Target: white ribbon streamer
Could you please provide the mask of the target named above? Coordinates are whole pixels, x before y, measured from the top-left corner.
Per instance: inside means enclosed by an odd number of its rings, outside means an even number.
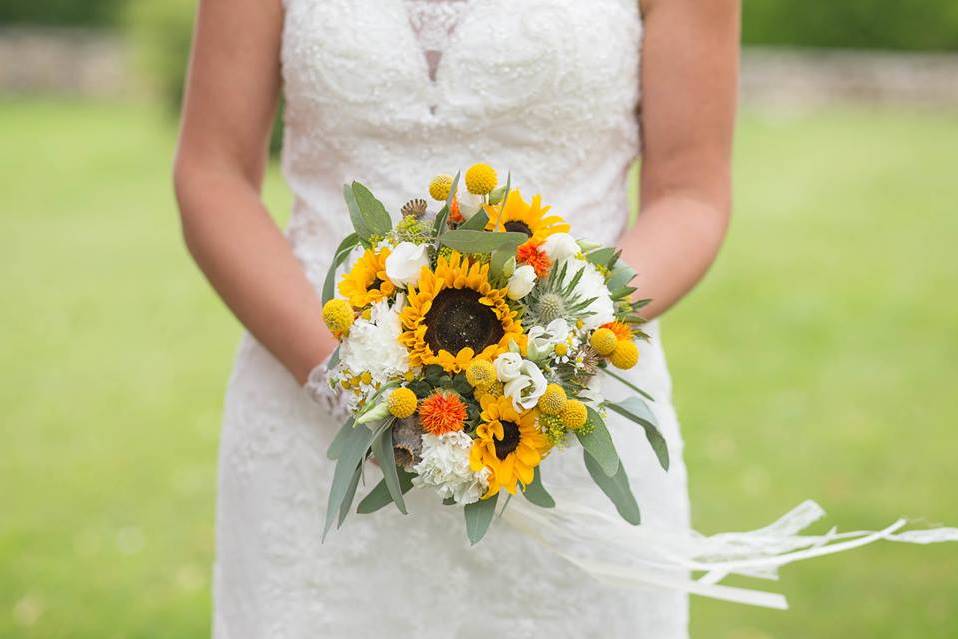
[[[902,518],[880,531],[857,531],[840,533],[834,528],[823,535],[801,535],[801,531],[824,516],[825,512],[815,501],[806,501],[766,527],[752,531],[727,533],[705,536],[691,530],[680,531],[645,525],[633,526],[619,518],[580,503],[565,502],[549,510],[537,507],[520,498],[511,500],[501,518],[538,543],[601,581],[630,587],[649,586],[673,589],[721,600],[770,608],[787,609],[787,601],[782,594],[722,585],[718,583],[731,574],[775,580],[780,566],[806,559],[841,552],[882,540],[919,544],[958,541],[958,528],[941,528],[898,532],[909,522]],[[700,578],[691,578],[689,572],[704,572]]]

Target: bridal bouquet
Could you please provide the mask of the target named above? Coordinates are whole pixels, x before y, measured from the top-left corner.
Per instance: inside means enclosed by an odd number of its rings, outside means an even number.
[[[581,446],[586,470],[628,523],[639,524],[639,510],[604,421],[609,412],[626,417],[643,429],[662,466],[668,468],[667,447],[642,396],[649,396],[614,371],[635,367],[638,359],[637,339],[646,339],[638,311],[647,301],[632,300],[634,271],[619,259],[619,251],[572,238],[569,225],[534,196],[527,202],[518,189],[498,185],[496,172],[487,164],[475,164],[463,176],[436,176],[427,189],[439,210],[431,214],[428,201],[416,198],[404,204],[396,226],[382,203],[358,181],[343,188],[354,231],[338,247],[323,286],[323,320],[341,343],[327,365],[327,381],[344,399],[351,416],[331,443],[327,456],[336,461],[323,535],[350,512],[366,460],[373,456],[384,477],[358,504],[357,513],[370,513],[392,503],[405,514],[404,494],[414,487],[434,490],[444,504],[463,507],[469,541],[479,542],[492,521],[500,493],[521,494],[533,504],[547,509],[556,505],[542,483],[542,465],[559,449]],[[617,404],[605,400],[595,386],[599,372],[620,380],[638,394]],[[352,267],[336,283],[337,269],[349,261]]]

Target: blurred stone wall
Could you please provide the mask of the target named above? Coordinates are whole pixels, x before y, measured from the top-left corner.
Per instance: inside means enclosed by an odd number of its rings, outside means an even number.
[[[12,95],[43,94],[112,97],[126,93],[131,86],[130,57],[122,38],[114,34],[95,30],[71,28],[39,28],[9,27],[0,29],[0,94]]]
[[[890,103],[958,107],[958,54],[747,47],[743,52],[741,83],[743,104],[751,106],[807,106],[835,102]],[[91,97],[114,97],[129,93],[145,83],[136,82],[131,55],[124,40],[112,32],[78,29],[8,27],[0,30],[0,95],[33,94],[75,95]]]

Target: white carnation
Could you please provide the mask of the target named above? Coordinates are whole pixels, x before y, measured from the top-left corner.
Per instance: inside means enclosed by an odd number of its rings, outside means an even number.
[[[574,289],[575,294],[582,300],[595,298],[586,310],[592,313],[582,319],[586,329],[593,329],[615,320],[614,307],[610,293],[605,283],[605,278],[592,263],[574,258],[569,258],[564,262],[567,266],[564,282],[569,282],[578,272],[582,271],[582,275]]]
[[[470,467],[470,452],[473,440],[466,434],[460,431],[455,431],[436,436],[425,433],[422,437],[421,461],[414,466],[413,470],[416,474],[412,479],[413,485],[434,487],[443,499],[452,498],[459,504],[475,503],[488,489],[489,468],[484,468],[478,472],[473,472]]]
[[[395,246],[385,260],[385,266],[386,274],[390,281],[398,287],[405,288],[418,281],[422,267],[429,266],[429,258],[427,252],[427,246],[404,241]]]
[[[548,382],[539,368],[534,362],[527,360],[522,360],[520,367],[520,372],[518,376],[504,384],[503,394],[511,399],[514,407],[517,411],[529,410],[536,406],[540,397],[544,394]]]
[[[580,252],[580,248],[576,240],[569,233],[556,233],[547,237],[540,247],[553,262],[558,262],[574,256]]]
[[[507,296],[512,300],[516,301],[523,298],[531,292],[535,285],[536,279],[535,269],[530,265],[521,265],[513,272],[508,281],[508,285]]]
[[[405,374],[409,370],[408,351],[399,342],[399,337],[402,331],[400,312],[404,298],[400,296],[391,308],[387,299],[372,304],[370,319],[357,319],[349,330],[348,336],[342,343],[340,350],[340,359],[342,366],[355,374],[369,371],[374,382],[385,383],[391,379]]]

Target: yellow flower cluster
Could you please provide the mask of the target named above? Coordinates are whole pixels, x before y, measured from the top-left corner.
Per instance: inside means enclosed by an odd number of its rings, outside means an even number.
[[[415,413],[418,403],[418,399],[413,391],[403,386],[392,391],[388,396],[387,403],[390,414],[400,419],[404,419],[409,417]]]
[[[348,302],[341,299],[335,298],[328,301],[323,307],[322,313],[325,324],[336,337],[340,338],[347,333],[354,320],[353,310]]]
[[[631,331],[628,326],[618,322],[613,322],[595,330],[590,337],[589,344],[600,355],[608,358],[610,363],[617,368],[625,370],[633,368],[637,364],[639,357],[639,351],[633,339]]]

